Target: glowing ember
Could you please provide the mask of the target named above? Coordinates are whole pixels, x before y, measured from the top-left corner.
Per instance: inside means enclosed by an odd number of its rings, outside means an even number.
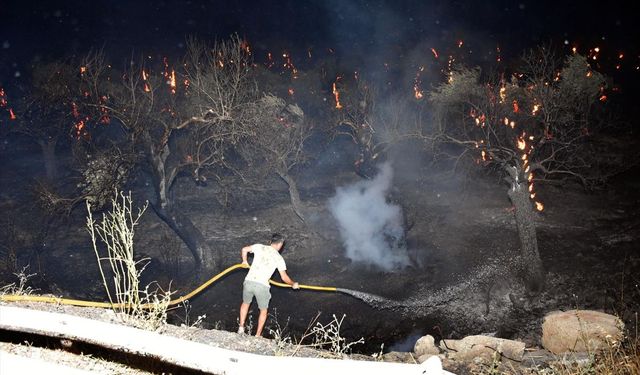
[[[335,100],[335,107],[336,109],[340,109],[344,107],[342,105],[340,102],[340,95],[338,89],[337,91],[336,82],[342,77],[337,77],[336,81],[333,83],[332,88],[332,92],[334,96]]]
[[[543,211],[544,209],[544,205],[540,202],[535,202],[536,208],[539,211]]]
[[[534,116],[538,113],[540,109],[540,105],[538,104],[534,104],[532,111],[532,115],[534,115]]]
[[[152,90],[147,82],[148,78],[148,74],[143,68],[141,73],[142,74],[142,78],[144,82],[143,88],[144,92],[149,92]]]
[[[175,70],[172,70],[171,73],[169,83],[170,89],[171,87],[171,91],[174,95],[176,92],[176,79]]]
[[[504,103],[504,102],[506,98],[506,87],[502,86],[499,91],[500,103]]]
[[[518,138],[517,143],[517,145],[518,149],[523,150],[525,150],[526,146],[526,141],[522,138]]]
[[[80,115],[79,112],[77,104],[74,102],[71,103],[72,111],[72,116],[75,118],[79,118]]]
[[[421,66],[418,70],[414,79],[414,84],[413,88],[414,92],[414,98],[418,100],[423,98],[424,96],[423,92],[421,89],[421,74],[424,70],[424,66]]]
[[[9,119],[12,120],[16,120],[17,117],[16,116],[12,108],[9,108]]]

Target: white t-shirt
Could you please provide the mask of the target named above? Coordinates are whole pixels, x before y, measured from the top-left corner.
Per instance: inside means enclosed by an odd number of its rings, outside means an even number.
[[[254,258],[245,280],[257,282],[269,286],[269,281],[275,270],[282,271],[286,271],[286,264],[283,258],[280,254],[279,251],[270,246],[259,244],[255,244],[250,247],[250,252],[254,254]]]

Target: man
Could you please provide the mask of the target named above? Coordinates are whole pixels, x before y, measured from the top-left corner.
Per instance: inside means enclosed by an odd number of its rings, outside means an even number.
[[[245,333],[244,325],[247,317],[250,305],[255,296],[260,311],[259,316],[256,337],[261,337],[264,326],[267,318],[268,306],[271,297],[270,290],[269,280],[277,268],[283,281],[294,289],[299,289],[298,283],[293,281],[287,274],[285,261],[279,252],[283,247],[284,243],[284,237],[277,233],[272,235],[270,246],[259,244],[244,247],[241,252],[242,264],[249,267],[247,258],[249,253],[254,253],[254,258],[252,264],[243,284],[243,301],[240,307],[239,328],[237,333],[241,334]]]

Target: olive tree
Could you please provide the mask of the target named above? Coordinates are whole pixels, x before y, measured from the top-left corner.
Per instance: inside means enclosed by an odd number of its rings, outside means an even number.
[[[502,175],[508,186],[507,193],[513,205],[521,247],[524,276],[529,290],[540,290],[544,284],[544,272],[538,248],[535,221],[535,210],[543,211],[544,205],[538,198],[535,188],[537,183],[560,177],[572,177],[584,183],[598,177],[590,173],[589,148],[591,128],[598,125],[593,115],[599,101],[599,95],[606,85],[605,77],[591,68],[583,56],[573,55],[560,60],[545,47],[524,55],[523,71],[512,75],[510,79],[492,75],[484,76],[479,68],[459,68],[452,71],[445,82],[434,88],[429,95],[434,115],[433,127],[427,139],[437,155],[452,157],[458,162],[468,161],[480,167],[493,169]]]

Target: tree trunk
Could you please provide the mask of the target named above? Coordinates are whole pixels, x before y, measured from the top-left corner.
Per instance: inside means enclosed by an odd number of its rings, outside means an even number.
[[[508,195],[514,207],[515,212],[515,216],[521,247],[524,274],[526,285],[529,291],[536,292],[540,291],[544,287],[545,279],[541,260],[538,248],[536,231],[534,218],[535,214],[529,196],[528,186],[526,181],[518,183],[513,183],[512,188],[508,190]]]
[[[291,202],[294,213],[304,222],[305,220],[304,213],[303,215],[304,208],[301,201],[299,192],[296,181],[286,172],[278,171],[279,177],[283,179],[287,183]]]
[[[200,230],[195,226],[188,216],[175,209],[172,204],[165,208],[160,205],[154,204],[152,206],[158,217],[164,221],[176,234],[184,242],[191,252],[198,268],[215,269],[220,263],[214,258],[214,254],[212,250],[208,245]]]
[[[150,161],[152,168],[153,183],[156,195],[155,203],[151,205],[158,217],[164,221],[178,236],[183,241],[190,251],[196,263],[197,268],[212,269],[216,269],[220,263],[218,257],[208,245],[202,233],[193,223],[188,216],[184,214],[175,208],[171,194],[171,190],[176,177],[175,170],[168,174],[167,169],[166,161],[170,151],[166,145],[161,152],[156,152],[153,148],[153,144],[149,144],[151,150]]]
[[[43,153],[43,157],[46,174],[46,178],[51,182],[55,181],[58,177],[58,168],[57,157],[55,152],[57,141],[56,139],[50,138],[51,139],[37,141],[41,148]]]

